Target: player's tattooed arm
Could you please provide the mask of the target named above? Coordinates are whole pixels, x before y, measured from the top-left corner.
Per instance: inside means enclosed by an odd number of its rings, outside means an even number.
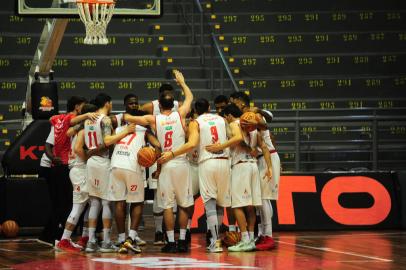
[[[161,146],[157,138],[152,134],[151,130],[148,129],[146,133],[146,136],[148,141],[155,149],[155,151],[157,158],[161,155]]]
[[[112,120],[108,117],[104,117],[101,122],[101,124],[103,139],[105,146],[110,146],[117,143],[118,142],[130,133],[133,133],[135,130],[135,124],[130,124],[125,127],[120,133],[114,134],[113,133],[113,129],[111,121]]]
[[[82,123],[77,124],[72,127],[70,127],[66,133],[66,134],[68,137],[72,137],[76,135],[80,130],[84,128],[84,122],[80,122]]]

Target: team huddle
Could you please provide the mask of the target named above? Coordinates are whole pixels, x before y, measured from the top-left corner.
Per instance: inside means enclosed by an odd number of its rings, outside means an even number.
[[[124,254],[129,252],[140,253],[145,242],[137,233],[142,216],[145,188],[154,189],[153,211],[155,227],[154,245],[164,245],[160,251],[167,253],[187,252],[189,248],[191,219],[193,215],[195,198],[200,195],[204,203],[207,221],[208,237],[207,252],[223,252],[220,229],[226,207],[229,222],[228,231],[241,231],[241,241],[228,247],[228,251],[268,250],[274,248],[272,236],[272,220],[273,212],[270,200],[277,200],[280,171],[280,161],[266,124],[273,120],[270,112],[250,107],[250,99],[245,93],[235,92],[230,97],[220,96],[214,100],[217,113],[211,113],[209,101],[202,98],[195,100],[192,109],[193,95],[180,71],[175,70],[173,74],[184,95],[183,102],[174,100],[174,88],[169,84],[163,84],[159,91],[159,98],[139,107],[137,95],[129,94],[124,98],[125,112],[117,115],[112,115],[112,98],[105,94],[99,94],[89,103],[80,98],[72,98],[67,102],[72,111],[68,119],[70,128],[65,133],[70,138],[69,177],[73,187],[73,204],[61,240],[55,245],[58,250],[77,252],[116,252]],[[139,155],[146,146],[154,149],[157,162],[147,170],[138,161]],[[82,236],[76,244],[71,241],[71,234],[87,205]],[[96,237],[96,227],[100,212],[102,216],[103,239],[99,245]],[[116,223],[118,238],[116,244],[110,239],[113,215]],[[52,132],[56,132],[58,123],[67,120],[59,115],[51,118]],[[127,237],[125,227],[128,204],[130,211],[130,227]],[[178,239],[175,243],[175,224],[177,220],[179,228]],[[58,142],[55,138],[53,151],[58,151]],[[256,220],[258,224],[258,236],[254,235]]]

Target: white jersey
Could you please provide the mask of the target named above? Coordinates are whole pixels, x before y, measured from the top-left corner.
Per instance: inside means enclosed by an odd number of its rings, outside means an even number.
[[[231,165],[235,165],[239,162],[255,162],[255,158],[253,158],[247,150],[238,144],[238,145],[235,146],[231,148]],[[251,131],[247,137],[243,131],[243,138],[245,143],[251,147],[256,147],[257,145],[257,132],[256,130],[252,132]],[[239,120],[235,121],[237,122],[239,126]]]
[[[137,154],[140,149],[145,145],[146,128],[137,125],[134,133],[129,134],[121,140],[116,144],[111,158],[111,168],[117,168],[124,169],[137,172],[141,172],[143,171],[137,160]],[[122,126],[117,128],[116,129],[116,133],[121,133],[126,126]]]
[[[153,113],[151,114],[156,115],[160,115],[161,113],[159,105],[159,100],[154,100],[152,101],[153,111],[152,109]],[[179,102],[175,100],[174,103],[174,105],[172,109],[172,112],[177,112],[179,107]]]
[[[268,150],[271,151],[275,151],[275,148],[272,142],[270,135],[270,131],[268,130],[262,130],[264,131],[260,131],[260,134],[263,139],[263,140],[267,146]]]
[[[121,127],[122,126],[123,116],[124,118],[124,113],[122,113],[115,115],[115,116],[117,123],[117,127]]]
[[[226,127],[225,120],[221,117],[215,114],[207,113],[199,116],[196,120],[199,126],[200,139],[199,148],[199,163],[212,158],[229,157],[229,150],[228,148],[219,152],[215,153],[208,152],[205,148],[208,145],[219,143],[225,143],[227,140]]]
[[[78,167],[82,167],[85,165],[85,161],[81,159],[78,155],[76,155],[74,150],[76,142],[77,142],[77,135],[76,135],[72,138],[71,143],[71,147],[68,158],[68,164],[69,168]]]
[[[103,135],[101,127],[101,123],[102,119],[107,116],[102,114],[94,121],[86,120],[85,123],[84,127],[85,137],[85,143],[86,145],[89,150],[95,149],[99,146],[103,144],[104,140],[103,139]],[[106,151],[103,156],[104,157],[108,157],[108,151]]]
[[[177,112],[173,112],[169,115],[155,115],[156,129],[156,134],[159,141],[161,145],[163,151],[174,151],[182,146],[185,142],[185,131],[180,114]],[[177,157],[173,160],[180,160],[186,158],[186,154]]]

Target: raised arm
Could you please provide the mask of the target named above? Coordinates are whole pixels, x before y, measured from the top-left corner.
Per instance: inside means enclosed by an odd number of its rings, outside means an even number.
[[[179,108],[178,110],[182,118],[183,118],[190,112],[193,99],[193,94],[190,89],[187,85],[184,78],[183,74],[179,71],[174,69],[173,74],[174,72],[175,79],[178,85],[182,88],[185,98],[182,104]]]
[[[190,151],[199,144],[199,127],[196,121],[193,121],[189,123],[188,132],[189,136],[188,138],[188,142],[183,145],[174,151],[166,152],[162,153],[160,158],[158,159],[158,163],[162,164],[163,163],[167,162],[175,157],[186,153]]]
[[[151,128],[156,128],[152,126],[156,125],[155,124],[155,117],[152,115],[137,116],[133,116],[129,114],[125,113],[123,117],[123,120],[127,122],[132,123],[139,125],[146,126],[151,126]]]
[[[234,122],[230,124],[231,137],[224,143],[222,144],[214,144],[206,146],[206,150],[213,153],[221,151],[227,148],[238,144],[243,141],[243,136],[242,131],[238,123]]]
[[[141,110],[147,113],[148,114],[153,114],[153,106],[152,102],[147,102],[149,103],[144,104],[140,107],[140,111]]]

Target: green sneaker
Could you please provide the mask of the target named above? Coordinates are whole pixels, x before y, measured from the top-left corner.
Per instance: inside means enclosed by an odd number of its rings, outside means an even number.
[[[250,243],[248,242],[240,241],[240,242],[233,246],[228,247],[228,251],[233,252],[242,252],[246,251],[248,247],[246,246]]]

